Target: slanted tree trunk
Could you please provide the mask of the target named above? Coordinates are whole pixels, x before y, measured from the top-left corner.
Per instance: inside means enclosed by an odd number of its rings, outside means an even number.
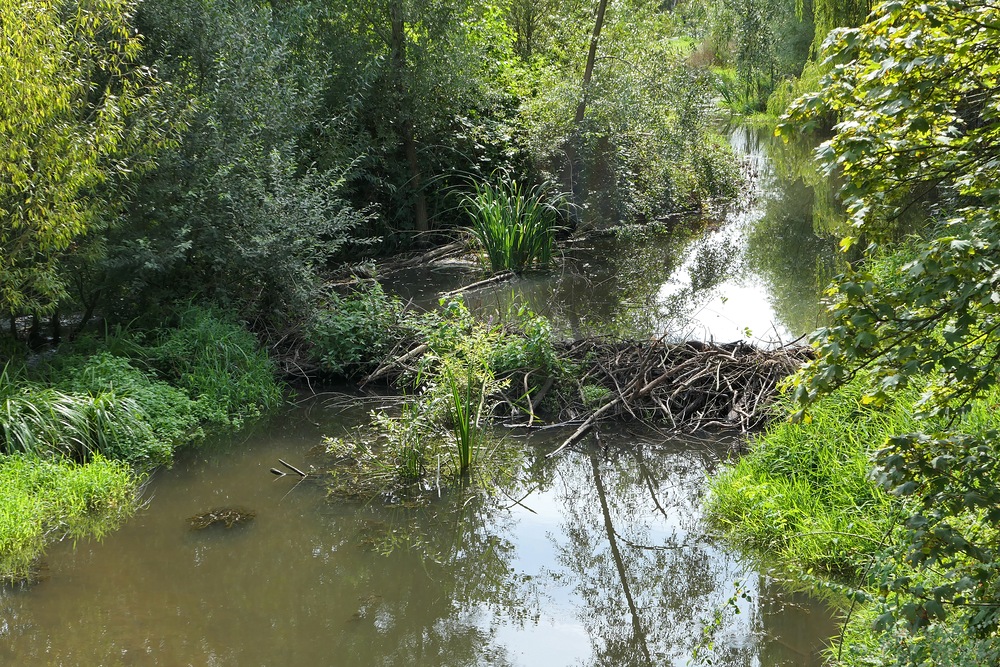
[[[584,195],[581,191],[579,150],[577,144],[580,140],[582,133],[582,124],[585,117],[590,85],[592,80],[600,36],[604,21],[607,4],[607,0],[600,0],[598,6],[582,82],[580,99],[575,113],[573,134],[566,148],[568,165],[567,180],[567,188],[572,195],[573,203],[580,207]]]
[[[582,84],[582,93],[577,109],[575,119],[575,124],[578,128],[585,116],[587,98],[595,64],[600,34],[603,26],[604,18],[607,5],[607,0],[600,0],[597,11],[594,28],[592,35],[586,64]]]

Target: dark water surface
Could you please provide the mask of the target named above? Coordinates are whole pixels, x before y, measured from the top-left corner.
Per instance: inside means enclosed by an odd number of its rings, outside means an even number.
[[[610,334],[626,337],[665,337],[673,342],[692,339],[720,342],[747,340],[764,345],[793,341],[821,324],[820,294],[837,271],[838,230],[836,205],[825,182],[814,188],[806,183],[815,179],[808,147],[785,145],[765,133],[738,128],[731,137],[735,149],[744,158],[751,181],[737,204],[714,214],[712,219],[679,224],[675,230],[649,236],[633,230],[570,245],[562,254],[553,273],[528,276],[466,294],[465,301],[476,312],[504,317],[523,306],[548,317],[562,337]],[[385,281],[386,287],[423,307],[434,307],[441,292],[461,287],[482,277],[476,265],[456,262],[391,274]]]
[[[324,435],[345,435],[365,421],[371,405],[354,405],[346,412],[323,396],[180,459],[172,469],[158,472],[147,486],[148,506],[124,527],[98,543],[58,544],[49,550],[40,582],[24,589],[0,589],[0,665],[310,666],[315,665],[687,665],[713,626],[711,664],[731,666],[819,666],[818,651],[836,631],[828,610],[805,596],[786,592],[778,583],[707,538],[699,509],[707,478],[726,456],[727,439],[693,440],[604,428],[599,441],[547,461],[544,457],[566,434],[551,431],[527,441],[529,493],[518,501],[458,492],[417,510],[328,499],[319,480],[272,476],[279,457],[303,468],[317,461],[314,450]],[[665,334],[673,338],[789,340],[811,329],[819,319],[819,292],[833,271],[833,241],[819,233],[832,216],[801,178],[778,177],[796,171],[787,158],[768,156],[754,133],[740,132],[733,143],[747,155],[755,183],[742,205],[726,212],[702,235],[677,232],[641,240],[624,235],[587,243],[566,253],[557,276],[531,278],[469,295],[472,308],[501,315],[523,304],[552,317],[561,332],[578,335],[611,331],[636,336]],[[394,277],[392,288],[429,306],[441,291],[467,283],[469,267],[448,266]],[[250,525],[191,531],[188,516],[233,505],[257,512]]]
[[[305,467],[322,433],[341,433],[362,415],[341,415],[317,399],[160,471],[149,485],[149,507],[101,543],[59,544],[49,552],[42,582],[23,590],[5,590],[0,598],[0,665],[685,665],[714,614],[737,603],[740,613],[726,612],[716,638],[715,665],[819,665],[818,650],[835,629],[827,611],[804,596],[791,594],[706,538],[698,509],[705,478],[725,454],[727,443],[605,431],[600,446],[544,459],[562,432],[528,442],[531,494],[517,502],[458,493],[417,509],[330,501],[320,484],[268,473],[279,457]],[[250,525],[192,531],[186,518],[207,509],[237,505],[257,512]],[[746,590],[748,601],[736,596],[736,583]]]

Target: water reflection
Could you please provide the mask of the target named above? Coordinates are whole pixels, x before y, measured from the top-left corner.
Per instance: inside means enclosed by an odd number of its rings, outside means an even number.
[[[566,250],[556,275],[535,275],[466,296],[469,305],[480,312],[502,317],[522,304],[550,318],[561,334],[574,337],[608,334],[630,337],[664,336],[672,340],[698,339],[725,342],[749,338],[761,344],[788,342],[813,330],[821,321],[820,294],[838,269],[838,242],[843,230],[843,215],[833,195],[833,187],[813,168],[811,146],[802,142],[786,144],[772,138],[768,132],[737,129],[731,136],[735,149],[744,158],[749,187],[740,200],[708,221],[690,221],[668,232],[644,236],[626,230],[613,238],[594,239]],[[417,270],[391,277],[389,287],[430,307],[438,294],[473,280],[469,265],[454,265],[433,270]],[[692,228],[707,225],[706,231],[694,235]]]
[[[510,497],[457,492],[427,507],[409,509],[328,501],[321,484],[272,477],[267,471],[279,456],[304,465],[321,432],[352,428],[362,417],[298,411],[278,418],[244,437],[207,451],[158,476],[151,484],[152,503],[143,514],[100,544],[60,545],[49,556],[46,580],[28,590],[4,590],[0,596],[0,664],[25,665],[402,665],[687,665],[703,628],[742,581],[751,593],[738,616],[727,616],[716,638],[718,665],[817,665],[816,651],[834,630],[826,611],[805,599],[793,598],[705,538],[698,509],[703,481],[728,446],[723,442],[679,441],[606,429],[591,449],[545,459],[558,435],[527,444],[529,461],[518,493],[509,488]],[[185,518],[207,507],[242,505],[257,511],[253,524],[190,532]]]

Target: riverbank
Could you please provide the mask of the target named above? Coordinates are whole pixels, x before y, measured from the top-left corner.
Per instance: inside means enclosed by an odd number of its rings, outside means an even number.
[[[750,452],[712,478],[705,506],[707,519],[728,543],[762,562],[828,591],[849,603],[840,638],[831,644],[828,657],[842,667],[883,664],[905,653],[906,630],[885,624],[883,613],[896,612],[902,596],[939,584],[937,573],[914,565],[906,549],[906,531],[918,527],[903,520],[919,510],[912,499],[894,492],[891,476],[872,462],[890,439],[922,428],[915,418],[922,388],[911,386],[877,407],[866,401],[867,377],[863,375],[815,404],[802,423],[779,420],[750,440]],[[935,638],[935,664],[963,664],[961,656],[977,655],[976,635],[943,615],[923,622]],[[1000,428],[1000,417],[994,407],[1000,403],[1000,389],[995,388],[971,404],[969,412],[957,423],[962,433],[985,434]],[[977,524],[982,518],[968,514],[961,522]],[[983,535],[996,529],[984,525],[977,531]],[[905,586],[899,589],[889,582],[904,580]]]
[[[30,579],[39,556],[51,540],[101,535],[117,526],[135,510],[142,481],[151,469],[171,463],[176,450],[200,442],[208,432],[236,428],[282,402],[282,390],[275,380],[272,365],[251,334],[223,315],[192,307],[177,314],[168,327],[144,332],[119,332],[99,337],[84,338],[61,347],[57,353],[15,358],[6,365],[0,385],[0,425],[5,447],[0,460],[0,478],[11,481],[0,486],[0,580],[13,581]]]

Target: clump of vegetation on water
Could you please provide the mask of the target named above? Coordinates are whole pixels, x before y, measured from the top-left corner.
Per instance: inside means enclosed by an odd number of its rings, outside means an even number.
[[[483,252],[491,272],[512,271],[519,273],[533,267],[544,268],[551,262],[556,229],[564,208],[561,197],[552,193],[548,186],[539,184],[528,188],[505,172],[494,173],[493,180],[474,183],[472,192],[463,197],[462,206],[473,222],[471,230],[474,239]]]
[[[39,555],[47,543],[65,538],[98,537],[115,528],[134,511],[137,503],[137,487],[139,480],[126,464],[96,456],[86,464],[80,465],[61,458],[47,460],[20,454],[0,457],[0,580],[12,581],[28,579],[32,576]]]
[[[331,295],[327,302],[307,326],[306,337],[323,372],[350,377],[370,371],[392,351],[404,337],[415,332],[416,315],[406,312],[404,303],[397,297],[386,294],[378,282],[360,284],[348,296]]]
[[[324,443],[335,462],[331,470],[331,489],[336,494],[357,496],[396,495],[405,490],[428,491],[475,479],[488,484],[511,474],[519,455],[487,426],[497,406],[497,400],[509,383],[502,374],[523,364],[548,363],[555,359],[547,325],[534,316],[526,317],[527,337],[506,336],[502,324],[477,321],[460,301],[452,301],[439,314],[425,315],[417,326],[428,347],[408,376],[408,395],[398,410],[374,412],[371,432],[359,438],[327,438]]]

